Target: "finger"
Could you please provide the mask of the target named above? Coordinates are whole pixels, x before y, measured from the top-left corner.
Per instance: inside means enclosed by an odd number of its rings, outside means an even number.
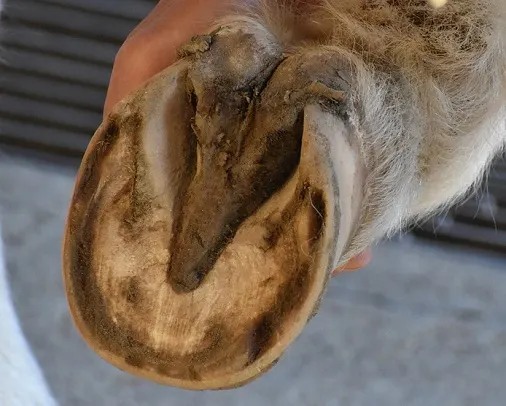
[[[333,276],[335,276],[342,272],[358,270],[368,265],[372,258],[372,253],[370,249],[367,249],[347,262],[343,267],[337,269],[333,272]]]
[[[226,5],[230,5],[230,0],[183,1],[161,0],[152,11],[132,32],[121,48],[116,57],[112,72],[104,106],[104,117],[108,115],[113,107],[122,99],[152,77],[176,61],[178,47],[187,41],[193,36],[203,33],[212,23],[217,16],[224,12]]]

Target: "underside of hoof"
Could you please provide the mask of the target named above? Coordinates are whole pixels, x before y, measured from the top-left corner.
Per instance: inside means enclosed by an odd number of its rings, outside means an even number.
[[[190,389],[214,389],[239,386],[259,376],[273,365],[313,315],[344,244],[337,239],[342,208],[339,202],[338,164],[330,158],[336,149],[354,150],[345,136],[349,131],[347,120],[346,81],[331,72],[340,68],[339,60],[326,51],[284,56],[273,38],[259,24],[240,22],[216,30],[212,35],[199,37],[182,49],[182,58],[116,107],[94,135],[80,168],[67,223],[64,246],[64,277],[72,315],[85,341],[102,357],[121,369],[158,382]]]

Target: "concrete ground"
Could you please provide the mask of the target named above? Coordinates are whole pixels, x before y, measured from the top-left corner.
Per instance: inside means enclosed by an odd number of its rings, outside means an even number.
[[[63,224],[75,174],[73,170],[0,155],[0,208],[3,215],[8,264],[15,300],[25,331],[55,395],[63,406],[197,405],[206,406],[299,405],[303,406],[368,405],[402,406],[429,405],[462,406],[469,405],[496,406],[506,403],[506,256],[420,241],[407,237],[386,243],[376,249],[373,264],[360,272],[341,276],[332,282],[319,314],[273,370],[252,384],[238,390],[219,392],[189,392],[156,385],[125,374],[104,362],[87,347],[77,334],[69,318],[60,275],[60,249]]]

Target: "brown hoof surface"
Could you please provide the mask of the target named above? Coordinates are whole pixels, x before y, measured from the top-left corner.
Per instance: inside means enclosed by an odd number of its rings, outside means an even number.
[[[336,242],[340,216],[336,171],[330,157],[341,141],[336,135],[346,127],[346,83],[333,72],[340,68],[338,58],[322,51],[284,56],[274,40],[261,26],[243,21],[226,26],[209,35],[197,38],[183,50],[182,58],[120,104],[94,135],[80,168],[66,226],[64,246],[64,278],[72,316],[85,341],[106,360],[124,370],[160,383],[191,389],[215,389],[239,386],[257,377],[275,363],[312,317],[344,244]]]

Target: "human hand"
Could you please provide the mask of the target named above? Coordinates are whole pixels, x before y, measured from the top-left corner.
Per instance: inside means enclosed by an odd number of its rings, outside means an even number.
[[[151,12],[130,34],[117,53],[114,63],[104,108],[104,116],[108,115],[115,104],[152,77],[175,62],[177,58],[177,49],[193,36],[205,33],[213,22],[226,14],[230,0],[160,0]]]
[[[155,75],[176,61],[178,47],[185,43],[193,36],[205,33],[216,19],[226,15],[231,0],[205,0],[206,7],[203,1],[195,0],[178,1],[174,0],[160,0],[152,11],[132,32],[121,47],[115,59],[104,108],[104,117],[108,115],[115,104]],[[350,271],[357,270],[367,265],[371,259],[371,250],[366,250],[352,259],[343,267],[335,271],[334,275],[344,271]]]

